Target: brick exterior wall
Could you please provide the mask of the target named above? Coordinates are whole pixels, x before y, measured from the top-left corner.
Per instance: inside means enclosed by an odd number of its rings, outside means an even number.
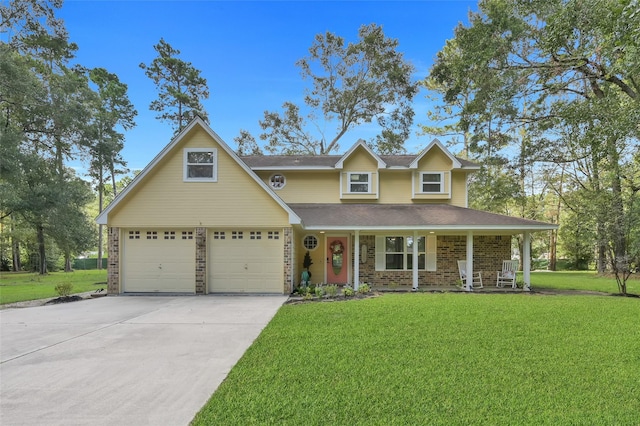
[[[457,262],[466,258],[466,236],[437,236],[437,271],[418,271],[418,286],[435,286],[454,285],[459,278]],[[501,269],[503,260],[510,259],[511,247],[511,236],[474,236],[474,271],[481,271],[484,285],[495,283],[497,271]],[[377,288],[412,287],[412,271],[375,271],[375,236],[364,236],[360,235],[360,244],[367,244],[367,261],[360,264],[360,282],[369,284]]]
[[[287,294],[291,293],[292,289],[292,282],[294,271],[295,273],[293,262],[295,261],[293,239],[294,237],[293,228],[284,228],[283,232],[284,238],[283,246],[284,254],[284,271],[283,294]]]
[[[206,279],[207,271],[206,264],[207,266],[207,228],[199,227],[195,229],[196,233],[195,248],[196,252],[195,257],[195,293],[199,295],[205,294],[207,289],[207,283]]]
[[[115,227],[108,227],[108,253],[107,276],[107,294],[112,295],[120,293],[120,268],[119,264],[120,256],[120,247],[119,228]]]

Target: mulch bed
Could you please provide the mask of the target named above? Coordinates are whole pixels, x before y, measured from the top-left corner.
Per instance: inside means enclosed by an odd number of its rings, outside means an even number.
[[[80,296],[74,295],[72,296],[66,296],[60,297],[53,299],[50,300],[45,303],[47,305],[52,304],[56,304],[72,302],[76,301],[85,300]]]

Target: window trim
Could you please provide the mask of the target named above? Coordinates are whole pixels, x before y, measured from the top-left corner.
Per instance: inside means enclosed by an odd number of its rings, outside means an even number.
[[[185,148],[183,151],[183,182],[217,182],[218,163],[217,148]],[[194,152],[212,152],[212,177],[210,178],[201,177],[193,178],[188,176],[188,169],[190,165],[195,165],[198,163],[188,163],[188,154]],[[206,165],[209,163],[202,163],[199,165]]]
[[[376,236],[376,242],[375,251],[376,255],[375,270],[378,271],[388,271],[409,272],[413,270],[412,268],[408,268],[409,256],[413,256],[413,253],[409,251],[408,246],[407,239],[413,239],[414,235],[412,234],[386,234]],[[386,238],[398,237],[403,238],[403,252],[401,253],[403,257],[403,269],[387,269],[387,265],[386,258],[387,254],[398,254],[401,252],[387,252],[386,247]],[[430,253],[429,248],[429,238],[432,235],[418,234],[417,239],[424,238],[424,251],[418,251],[418,257],[423,254],[425,259],[424,264],[424,268],[416,268],[420,271],[425,271],[436,270],[429,267],[430,254],[435,256],[435,253]]]
[[[305,250],[311,251],[315,251],[320,245],[320,241],[318,237],[314,234],[307,234],[303,236],[302,241],[302,245]],[[315,238],[316,243],[314,248],[308,248],[305,243],[307,239],[307,238],[311,237]]]
[[[347,194],[372,194],[372,172],[347,172]],[[366,184],[367,186],[367,192],[357,191],[352,191],[351,184],[357,184],[361,185],[366,183],[365,182],[351,182],[351,175],[367,175],[367,180]]]
[[[287,181],[287,179],[285,175],[281,173],[274,173],[269,177],[269,181],[268,183],[271,189],[275,190],[279,190],[283,189],[286,185]],[[281,176],[283,181],[281,186],[277,187],[274,186],[274,184],[273,179],[277,176]]]
[[[443,194],[447,193],[445,190],[445,179],[444,172],[420,172],[419,179],[419,194]],[[440,182],[426,182],[426,184],[439,184],[440,188],[440,191],[424,191],[424,187],[425,183],[423,179],[425,175],[440,175]]]

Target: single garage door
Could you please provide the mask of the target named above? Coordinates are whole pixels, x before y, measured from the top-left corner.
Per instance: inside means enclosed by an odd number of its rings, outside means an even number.
[[[137,229],[135,230],[126,230],[124,235],[123,268],[123,292],[166,292],[195,293],[195,240],[193,230],[161,229]]]
[[[209,293],[237,293],[241,292],[254,293],[283,293],[284,270],[283,235],[282,230],[264,229],[241,229],[237,230],[220,230],[210,231],[208,238],[209,244],[209,250],[207,266],[208,272]]]

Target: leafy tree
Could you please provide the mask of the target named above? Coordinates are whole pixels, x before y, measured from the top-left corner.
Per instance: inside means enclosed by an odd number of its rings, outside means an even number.
[[[234,141],[238,144],[237,154],[241,156],[246,155],[263,155],[262,151],[255,139],[250,133],[245,130],[241,130],[240,135],[234,138]]]
[[[93,142],[89,147],[91,160],[89,173],[96,183],[96,187],[98,194],[98,213],[102,212],[104,205],[105,179],[105,173],[109,173],[111,177],[112,187],[115,192],[116,174],[121,171],[115,167],[127,165],[119,153],[124,147],[124,135],[117,130],[121,129],[128,130],[135,126],[134,118],[137,114],[127,95],[127,85],[121,82],[115,74],[109,73],[105,68],[96,68],[88,72],[92,83],[96,85],[98,90],[98,101],[95,106],[93,129]],[[98,234],[98,269],[102,268],[103,225],[99,225]]]
[[[549,159],[568,162],[567,139],[553,134],[553,129],[559,125],[578,130],[582,137],[574,142],[590,151],[598,172],[593,181],[600,185],[599,197],[608,197],[607,202],[597,202],[600,207],[598,228],[599,240],[611,248],[611,265],[620,264],[620,259],[626,259],[625,210],[623,197],[622,168],[630,142],[638,137],[639,87],[640,54],[637,48],[640,17],[634,2],[587,0],[519,0],[508,2],[497,0],[480,1],[478,13],[470,13],[470,26],[458,25],[454,37],[438,55],[430,76],[441,87],[444,101],[451,106],[461,105],[460,114],[463,131],[470,131],[486,144],[513,144],[509,136],[519,126],[540,137],[536,148]],[[623,284],[620,292],[627,292]]]
[[[150,110],[159,112],[158,119],[170,122],[174,125],[174,133],[179,133],[185,125],[197,115],[208,123],[208,117],[200,100],[209,98],[209,91],[206,80],[193,65],[178,58],[180,51],[174,48],[162,38],[154,47],[158,55],[149,65],[142,63],[138,66],[145,71],[145,75],[153,81],[158,91],[158,98],[150,103]]]
[[[409,136],[414,114],[411,103],[419,87],[410,79],[414,69],[397,50],[398,41],[385,36],[381,27],[374,24],[360,26],[358,42],[346,44],[343,38],[330,32],[317,35],[309,50],[309,55],[297,62],[303,77],[311,82],[311,88],[306,91],[304,102],[309,113],[304,117],[299,106],[291,102],[284,102],[282,113],[267,110],[259,124],[264,131],[259,138],[267,143],[266,150],[272,153],[317,155],[330,153],[339,149],[339,140],[350,130],[360,125],[375,121],[381,130],[374,143],[380,153],[404,152],[403,143]],[[239,138],[242,142],[250,135],[244,130]],[[324,120],[324,125],[317,121]],[[308,129],[313,126],[314,132]],[[331,130],[323,130],[329,126]]]

